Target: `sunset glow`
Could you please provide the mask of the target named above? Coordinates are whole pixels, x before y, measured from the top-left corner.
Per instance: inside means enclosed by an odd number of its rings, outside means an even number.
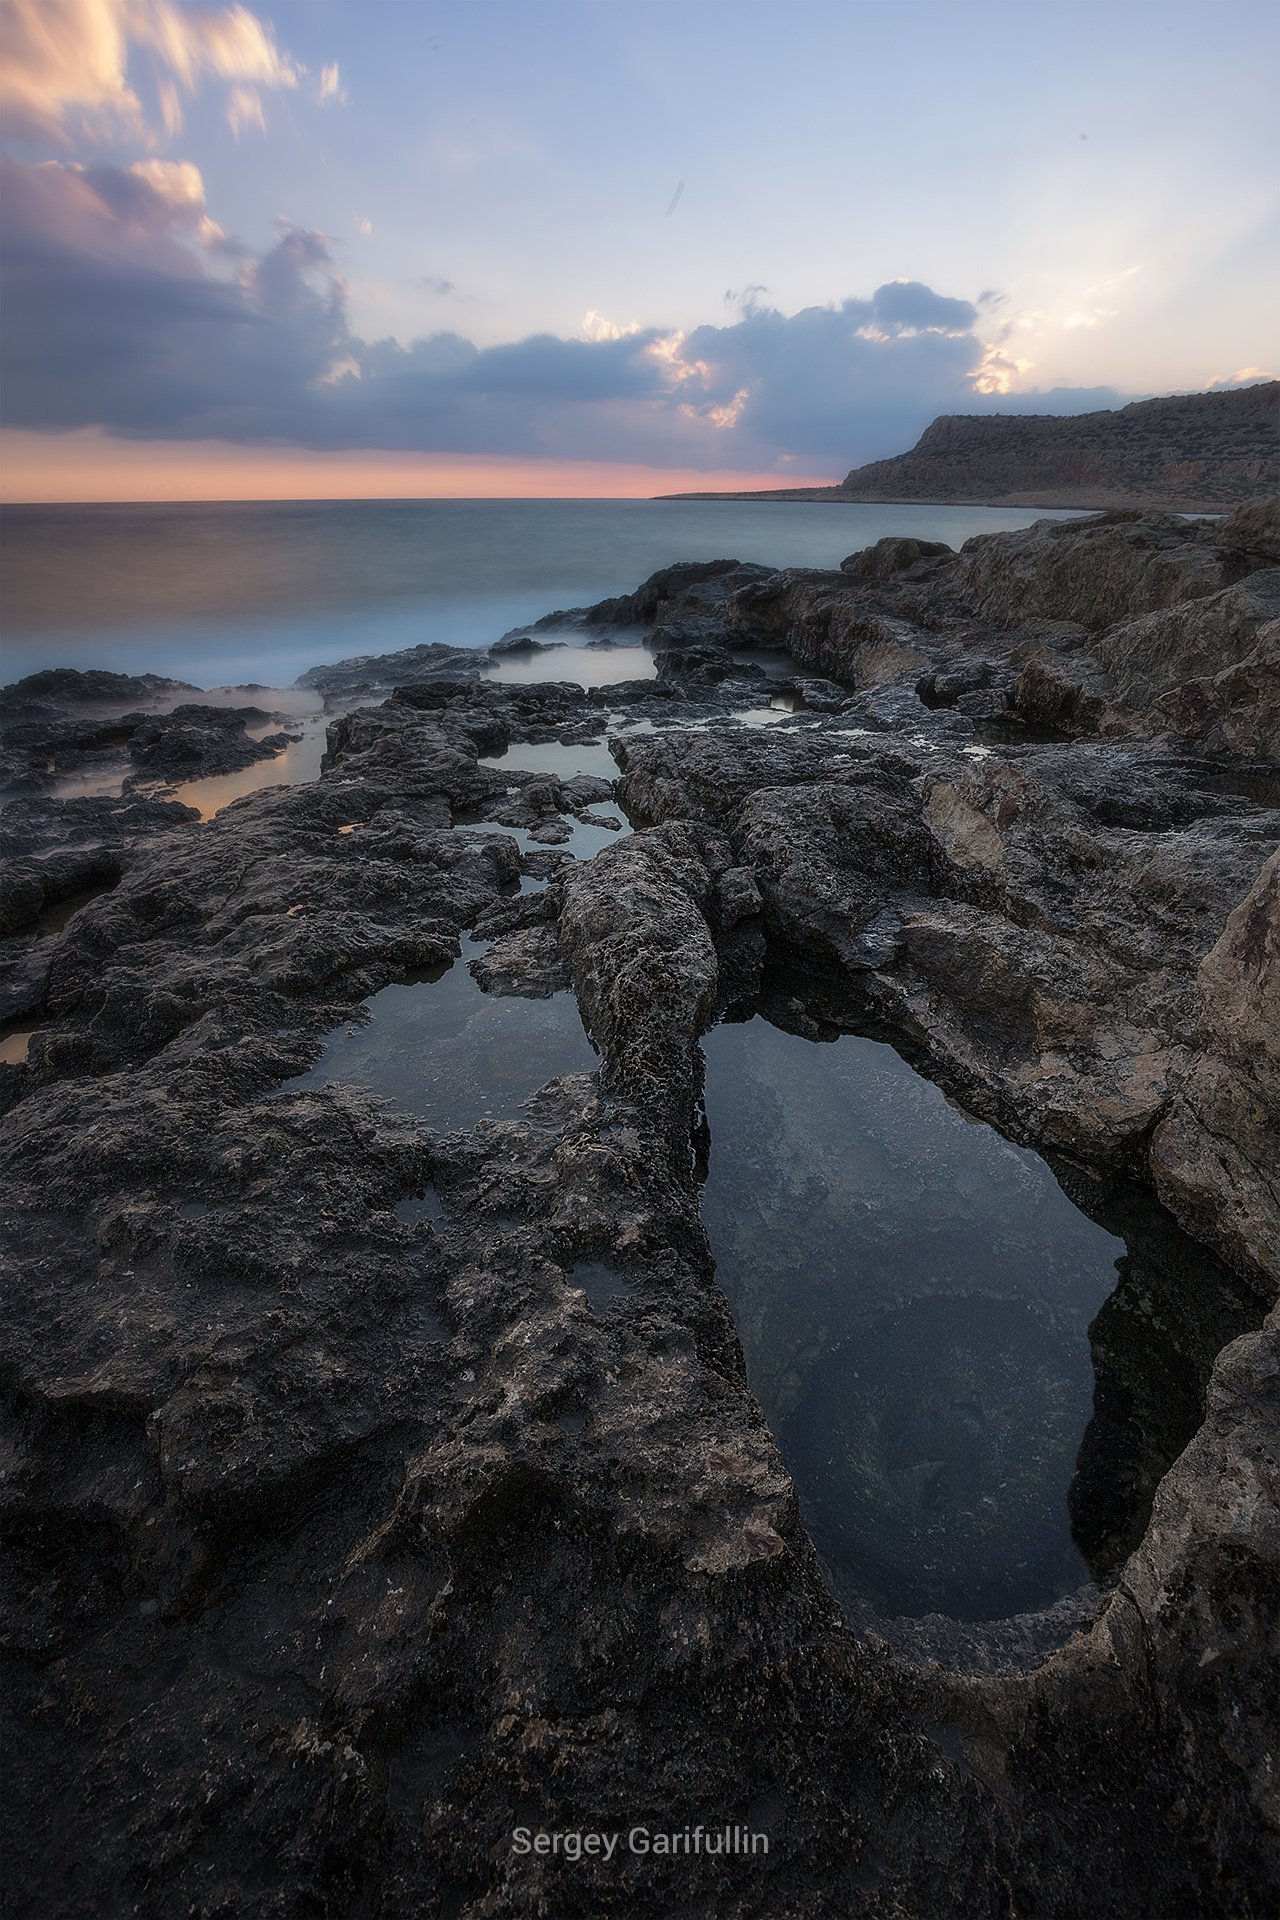
[[[10,430],[0,434],[0,503],[224,500],[425,498],[636,498],[692,490],[738,490],[831,485],[842,476],[836,473],[798,474],[792,470],[758,473],[679,468],[660,469],[618,462],[526,460],[463,455],[437,456],[368,450],[321,453],[300,449],[244,448],[220,442],[122,442],[93,429],[58,435]]]
[[[976,59],[971,20],[941,4],[923,7],[932,57],[908,90],[873,86],[849,113],[848,74],[897,74],[913,27],[891,9],[816,7],[810,47],[786,11],[754,5],[748,34],[724,0],[658,1],[635,17],[614,6],[423,5],[193,4],[188,0],[4,0],[2,224],[4,500],[31,501],[326,497],[616,496],[831,483],[855,466],[903,451],[942,413],[1081,413],[1158,392],[1204,390],[1228,368],[1273,365],[1277,246],[1266,63],[1205,46],[1198,8],[1082,5],[1080,35],[1063,37],[1055,10],[1029,9]],[[785,140],[741,135],[777,123],[776,77],[801,58],[807,93]]]

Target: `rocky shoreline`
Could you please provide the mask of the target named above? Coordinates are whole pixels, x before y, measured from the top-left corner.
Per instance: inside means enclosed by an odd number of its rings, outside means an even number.
[[[4,1019],[31,1034],[25,1059],[0,1065],[9,1300],[9,1696],[26,1760],[8,1805],[14,1914],[727,1915],[1041,1916],[1264,1915],[1277,1894],[1276,1659],[1280,1026],[1280,519],[1260,503],[1216,526],[1121,513],[972,539],[961,552],[891,539],[826,574],[723,562],[667,568],[628,597],[552,616],[488,654],[435,646],[313,670],[306,685],[335,706],[321,778],[245,796],[206,823],[171,797],[173,779],[255,744],[196,698],[161,726],[134,718],[152,688],[18,687],[27,791],[5,808]],[[722,1011],[759,1008],[802,1029],[887,1037],[966,1110],[1044,1154],[1086,1210],[1149,1209],[1094,1350],[1106,1378],[1088,1465],[1111,1489],[1110,1574],[1089,1617],[998,1622],[976,1639],[937,1620],[915,1646],[840,1618],[744,1366],[699,1212],[700,1037]],[[529,1004],[572,989],[600,1064],[541,1085],[519,1115],[440,1132],[355,1086],[295,1083],[376,992],[454,966]],[[768,1855],[567,1859],[514,1851],[514,1829],[674,1830],[699,1824],[768,1833]],[[502,681],[501,660],[564,638],[643,641],[658,673],[604,687]],[[112,730],[146,788],[66,800],[47,785]],[[519,768],[516,749],[607,740],[620,778]],[[1138,1466],[1172,1378],[1190,1380],[1200,1415],[1151,1468]],[[1170,1220],[1201,1244],[1214,1278],[1195,1287],[1166,1254]]]

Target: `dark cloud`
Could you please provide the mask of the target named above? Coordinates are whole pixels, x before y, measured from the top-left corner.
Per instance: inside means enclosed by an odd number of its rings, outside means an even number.
[[[610,338],[565,339],[545,334],[486,349],[449,330],[409,344],[364,340],[350,333],[344,287],[324,236],[288,227],[259,255],[233,244],[207,217],[200,174],[191,166],[149,160],[131,168],[7,164],[3,171],[2,259],[6,316],[0,358],[8,424],[34,429],[97,425],[116,435],[340,448],[541,455],[760,470],[789,457],[834,470],[905,447],[937,412],[986,410],[993,403],[974,395],[971,372],[982,354],[974,306],[911,281],[889,282],[868,298],[787,315],[756,303],[764,287],[745,288],[732,324],[700,327],[683,339],[654,327]],[[1066,412],[1081,402],[1038,393],[994,404]]]
[[[144,163],[143,170],[6,164],[0,177],[4,323],[0,341],[0,377],[8,425],[37,427],[97,424],[124,433],[194,437],[255,437],[253,423],[279,419],[282,401],[327,374],[345,331],[341,290],[320,237],[287,229],[268,252],[254,257],[229,246],[205,216],[196,171]]]
[[[968,334],[978,318],[977,307],[970,302],[938,295],[926,285],[913,281],[894,281],[877,288],[870,304],[875,320],[885,327],[901,331],[913,330],[957,334]]]
[[[453,282],[439,275],[425,275],[415,280],[413,284],[417,289],[434,293],[442,296],[455,292],[456,288]]]
[[[879,293],[870,300],[850,300],[837,307],[813,307],[790,316],[773,309],[749,308],[732,326],[696,328],[684,344],[685,358],[708,367],[705,409],[731,407],[742,394],[735,430],[747,442],[838,464],[852,446],[850,461],[902,449],[937,413],[972,404],[967,377],[982,351],[973,336],[921,331],[884,311]]]
[[[649,350],[660,334],[652,329],[610,340],[576,340],[539,333],[514,344],[497,346],[479,353],[469,369],[464,384],[471,391],[502,395],[532,395],[551,401],[578,402],[660,398],[665,388],[662,375]]]

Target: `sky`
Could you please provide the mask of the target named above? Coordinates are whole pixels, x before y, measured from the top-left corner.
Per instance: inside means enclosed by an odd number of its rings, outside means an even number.
[[[1070,412],[1251,381],[1280,367],[1279,10],[1268,0],[1074,1],[646,0],[285,0],[266,8],[159,0],[0,0],[0,300],[0,498],[22,500],[455,495],[636,495],[685,488],[813,484],[907,447],[939,412]]]

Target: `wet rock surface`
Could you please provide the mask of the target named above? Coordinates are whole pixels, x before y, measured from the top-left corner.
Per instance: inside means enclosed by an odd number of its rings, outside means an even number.
[[[273,715],[255,705],[229,706],[186,701],[155,711],[120,706],[121,695],[136,694],[158,703],[185,689],[179,683],[152,676],[51,670],[0,689],[0,786],[9,792],[41,791],[64,779],[97,774],[117,791],[186,779],[194,775],[231,772],[274,757],[288,744],[289,734],[267,730]]]
[[[1276,810],[1265,743],[1276,688],[1213,692],[1262,642],[1262,535],[1109,516],[943,554],[894,551],[828,576],[737,565],[670,569],[624,600],[576,616],[582,634],[639,626],[666,657],[661,677],[602,688],[500,685],[473,656],[345,663],[312,683],[358,705],[332,722],[321,778],[243,797],[206,824],[164,802],[22,799],[0,814],[18,908],[4,958],[32,1037],[25,1065],[3,1066],[11,1597],[4,1632],[24,1763],[7,1808],[14,1913],[501,1915],[1041,1915],[1264,1914],[1275,1900],[1276,1388]],[[891,1040],[952,1098],[1075,1178],[1159,1198],[1222,1274],[1188,1283],[1153,1225],[1094,1331],[1101,1420],[1080,1459],[1078,1520],[1111,1570],[1100,1600],[1051,1624],[1014,1617],[994,1654],[939,1618],[924,1662],[841,1620],[745,1368],[699,1212],[700,1038],[720,1011],[753,1012],[799,974],[793,1021]],[[469,963],[482,998],[546,1008],[571,985],[594,1052],[495,1117],[459,1126],[445,1107],[310,1073],[335,1032],[366,1033],[374,995]],[[699,1823],[768,1832],[768,1855],[567,1861],[512,1853],[514,1827],[670,1831]],[[630,828],[581,861],[573,836],[609,811],[609,786],[573,759],[608,735]],[[750,653],[788,647],[796,712],[765,709]],[[1141,644],[1142,677],[1117,678],[1117,628],[1169,615],[1177,630]],[[1188,609],[1247,587],[1259,611],[1216,621],[1213,655]],[[521,743],[566,750],[547,771],[501,764]],[[40,915],[105,877],[110,885],[41,935]]]

